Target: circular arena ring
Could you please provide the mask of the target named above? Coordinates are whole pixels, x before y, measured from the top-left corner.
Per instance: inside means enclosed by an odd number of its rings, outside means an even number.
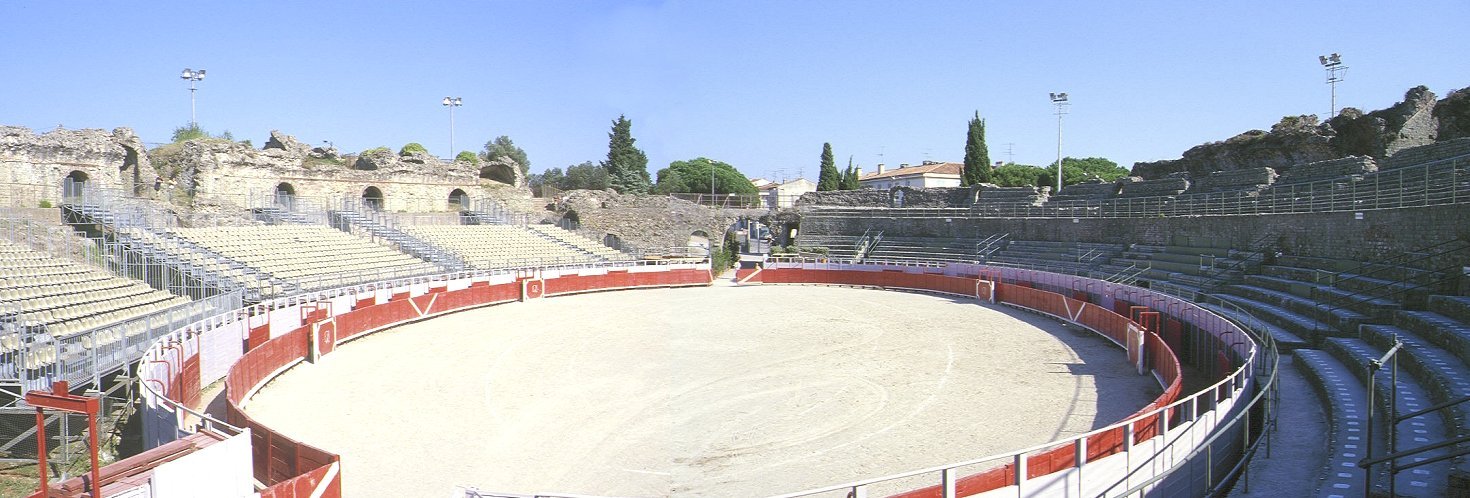
[[[1153,377],[1163,394],[1122,421],[1044,444],[905,472],[783,494],[776,496],[1044,496],[1204,495],[1232,483],[1271,422],[1276,353],[1270,338],[1240,327],[1186,301],[1149,290],[1067,275],[965,264],[902,265],[842,264],[825,261],[771,261],[764,269],[740,272],[741,281],[854,286],[945,294],[959,300],[986,301],[1040,313],[1058,321],[1091,330],[1125,349],[1128,368]],[[157,450],[209,438],[208,464],[195,467],[195,483],[221,495],[248,494],[258,489],[262,496],[342,496],[342,457],[296,440],[254,419],[243,407],[267,383],[301,362],[319,362],[345,341],[403,324],[475,307],[604,290],[710,285],[708,263],[544,268],[453,274],[354,286],[279,299],[205,319],[174,331],[150,347],[138,369],[143,386],[145,447]],[[187,408],[199,404],[203,387],[224,378],[227,421],[216,420]],[[573,496],[553,493],[518,495],[461,488],[462,496]],[[1181,397],[1187,370],[1192,385],[1207,386]],[[341,431],[353,431],[352,419],[342,419]],[[914,446],[938,446],[945,442],[919,440]]]

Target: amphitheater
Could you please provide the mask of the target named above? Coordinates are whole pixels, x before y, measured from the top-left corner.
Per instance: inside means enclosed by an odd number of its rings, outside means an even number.
[[[672,198],[585,192],[533,198],[511,165],[479,167],[424,157],[339,158],[275,133],[260,151],[239,144],[185,143],[169,157],[149,153],[130,131],[0,129],[5,231],[0,246],[0,450],[15,461],[82,459],[100,430],[117,442],[105,467],[52,467],[46,496],[89,496],[94,478],[105,496],[456,496],[460,497],[611,496],[949,497],[954,496],[1449,496],[1470,494],[1470,367],[1470,230],[1470,137],[1401,144],[1376,153],[1076,185],[1064,190],[990,187],[808,193],[791,209],[728,209]],[[778,228],[778,240],[806,250],[781,256],[750,254],[731,272],[694,241],[740,237],[756,221]],[[41,410],[26,401],[63,381],[69,390],[51,396],[101,399],[102,429],[87,429],[86,417]]]

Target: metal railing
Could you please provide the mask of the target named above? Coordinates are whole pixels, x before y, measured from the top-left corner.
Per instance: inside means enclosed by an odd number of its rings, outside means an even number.
[[[1363,175],[1311,182],[1277,185],[1261,190],[1234,191],[1166,196],[1047,202],[1039,206],[1025,203],[1003,204],[998,203],[964,208],[915,208],[802,206],[810,216],[826,216],[896,218],[974,218],[997,217],[1028,218],[1134,218],[1180,216],[1213,216],[1339,212],[1350,212],[1470,203],[1470,154]]]

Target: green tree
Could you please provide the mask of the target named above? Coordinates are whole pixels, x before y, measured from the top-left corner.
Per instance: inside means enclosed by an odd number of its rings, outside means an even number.
[[[418,143],[408,143],[401,148],[399,152],[399,156],[408,156],[414,154],[426,154],[428,153],[425,147]]]
[[[817,185],[817,191],[831,191],[840,189],[840,173],[835,167],[833,155],[830,143],[824,143],[821,155],[821,160]]]
[[[480,164],[480,158],[475,153],[468,151],[460,151],[455,157],[455,162],[464,162],[476,165]]]
[[[481,159],[487,162],[494,161],[498,159],[508,159],[514,161],[519,167],[523,175],[529,172],[530,162],[524,150],[515,145],[508,136],[502,135],[486,143],[481,153]]]
[[[621,193],[643,194],[648,192],[651,183],[647,167],[647,156],[634,145],[636,141],[631,134],[631,121],[621,114],[613,123],[612,130],[609,134],[609,150],[607,159],[601,165],[607,177],[608,184],[615,190]]]
[[[974,117],[969,121],[963,166],[962,185],[971,185],[991,182],[991,165],[985,138],[985,122],[981,119],[976,111]]]
[[[543,187],[551,187],[559,190],[564,189],[565,180],[565,176],[561,168],[554,168],[549,169],[542,173],[528,175],[527,180],[528,186],[536,196],[544,196],[545,193]]]
[[[604,190],[610,187],[611,177],[608,171],[603,166],[587,161],[577,165],[569,166],[566,171],[565,179],[559,188],[566,190],[586,189],[591,190]]]
[[[1114,162],[1106,158],[1094,157],[1082,158],[1064,157],[1063,162],[1063,185],[1077,184],[1093,179],[1099,179],[1105,182],[1111,182],[1128,175],[1128,170],[1119,166]],[[1045,170],[1045,180],[1041,185],[1056,186],[1056,162],[1052,162]]]
[[[195,123],[191,123],[174,129],[172,136],[172,142],[176,143],[191,140],[210,138],[209,134]]]
[[[840,190],[856,190],[860,188],[860,181],[857,169],[854,165],[852,157],[850,155],[848,165],[842,174],[840,184]]]
[[[701,157],[690,160],[672,162],[668,167],[657,171],[658,184],[654,188],[654,193],[711,193],[711,171],[714,176],[714,193],[719,194],[757,194],[758,190],[745,175],[729,164],[719,161]]]
[[[1004,187],[1037,186],[1045,185],[1044,180],[1047,174],[1047,170],[1038,166],[1009,163],[999,166],[992,171],[991,183]]]

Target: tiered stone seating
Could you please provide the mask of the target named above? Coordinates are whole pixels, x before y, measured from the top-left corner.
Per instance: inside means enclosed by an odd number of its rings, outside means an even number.
[[[427,225],[403,228],[405,231],[430,243],[453,252],[473,267],[485,269],[541,264],[582,263],[600,261],[600,257],[562,242],[555,241],[528,228],[515,225]]]
[[[1349,181],[1356,175],[1362,175],[1374,172],[1378,170],[1373,158],[1364,156],[1349,156],[1344,158],[1299,164],[1286,169],[1282,173],[1275,184],[1280,185],[1338,179]]]
[[[282,279],[305,284],[322,279],[367,281],[385,277],[435,273],[442,270],[437,266],[367,239],[322,225],[267,225],[255,226],[174,229],[172,234],[190,241],[219,254]]]
[[[1279,176],[1272,168],[1264,167],[1226,171],[1218,171],[1192,181],[1187,194],[1205,194],[1232,191],[1258,191],[1269,186],[1275,182]]]
[[[1401,150],[1388,157],[1383,161],[1382,170],[1391,170],[1459,156],[1470,155],[1470,136]]]
[[[1120,187],[1117,182],[1099,182],[1083,183],[1066,186],[1060,193],[1053,192],[1048,199],[1049,204],[1056,205],[1074,202],[1099,201],[1111,199],[1117,196]]]
[[[864,261],[905,261],[914,262],[933,261],[974,262],[978,260],[977,245],[982,239],[968,238],[893,237],[885,236],[880,243],[869,251]]]
[[[1366,496],[1368,490],[1364,490],[1365,471],[1356,465],[1364,456],[1368,441],[1367,420],[1367,390],[1363,382],[1358,380],[1348,367],[1328,353],[1318,350],[1299,350],[1294,353],[1297,362],[1322,397],[1327,410],[1331,436],[1328,445],[1327,461],[1320,472],[1318,492],[1315,496]],[[1374,447],[1384,447],[1386,440],[1382,431],[1374,431]],[[1305,462],[1291,462],[1290,465],[1303,465]]]
[[[1118,196],[1123,198],[1132,197],[1146,197],[1177,196],[1190,188],[1190,181],[1182,177],[1169,177],[1158,179],[1127,182],[1122,184],[1121,189]]]
[[[987,263],[1026,267],[1039,270],[1090,276],[1098,269],[1122,253],[1124,246],[1120,244],[1079,243],[1017,240],[1012,240],[1005,247],[988,258]]]
[[[1417,412],[1432,405],[1428,392],[1414,376],[1401,371],[1397,381],[1397,400],[1391,396],[1393,385],[1391,372],[1385,368],[1375,377],[1375,397],[1379,416],[1385,417],[1396,402],[1398,413]],[[1446,439],[1450,432],[1440,414],[1429,414],[1404,421],[1395,428],[1397,449],[1402,450],[1415,448]],[[1359,382],[1367,382],[1368,376],[1366,365],[1382,356],[1387,351],[1356,338],[1329,338],[1324,343],[1325,350],[1350,367],[1348,371],[1357,375]],[[1439,462],[1398,474],[1397,487],[1414,495],[1443,496],[1450,467],[1449,462]],[[1402,463],[1418,462],[1444,454],[1445,450],[1436,450],[1406,458]],[[1386,446],[1378,446],[1373,455],[1382,455],[1388,452]],[[1385,423],[1384,430],[1390,429]]]
[[[56,362],[57,348],[40,347],[90,330],[141,316],[176,305],[186,303],[189,299],[153,289],[139,282],[117,277],[105,272],[8,242],[0,241],[0,315],[9,315],[0,338],[0,363],[15,363],[14,352],[31,351],[26,363],[32,369]],[[94,341],[90,336],[86,338],[85,348],[100,346],[123,339],[121,335],[110,335]]]
[[[800,238],[800,245],[804,247],[823,247],[827,248],[829,256],[834,259],[845,260],[856,259],[856,246],[861,237],[860,235],[834,235],[802,234]]]
[[[1039,187],[1000,187],[992,185],[984,184],[977,187],[977,197],[973,207],[981,208],[989,206],[1002,205],[1010,206],[1019,205],[1040,206],[1048,199]]]
[[[608,261],[627,261],[633,259],[632,256],[572,232],[550,224],[536,224],[526,226],[536,232],[555,240]]]

